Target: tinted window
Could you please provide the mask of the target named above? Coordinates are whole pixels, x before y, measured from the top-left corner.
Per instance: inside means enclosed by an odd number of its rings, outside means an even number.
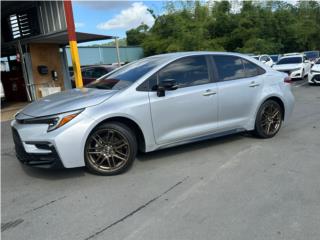
[[[93,74],[93,69],[91,68],[87,69],[86,68],[83,72],[82,70],[82,76],[87,78],[91,78]]]
[[[315,64],[320,64],[320,59],[318,60],[317,60]]]
[[[277,65],[286,64],[293,64],[302,63],[302,57],[292,57],[288,58],[283,58],[278,61]]]
[[[162,64],[165,59],[160,59],[156,57],[151,58],[145,58],[124,66],[113,72],[97,80],[90,84],[85,86],[89,88],[110,89],[119,90],[128,87],[140,78],[160,64]]]
[[[214,57],[218,72],[220,81],[224,81],[233,80],[245,77],[245,73],[243,64],[241,58],[233,56],[228,56],[216,55],[218,56],[214,56]]]
[[[276,62],[278,61],[278,55],[272,55],[270,56],[273,61]]]
[[[107,73],[109,72],[105,69],[103,68],[95,68],[92,75],[93,78],[98,78],[106,74]]]
[[[246,77],[252,77],[263,74],[264,72],[265,74],[265,70],[260,67],[257,65],[251,62],[244,59],[242,59],[243,65],[244,63],[245,73]]]
[[[198,85],[205,84],[210,82],[209,78],[208,69],[205,56],[195,56],[193,57],[187,57],[176,61],[172,63],[160,70],[158,74],[159,82],[168,79],[174,79],[180,88],[185,87]]]
[[[262,56],[261,59],[261,61],[267,61],[265,62],[269,61],[269,58],[266,56]]]

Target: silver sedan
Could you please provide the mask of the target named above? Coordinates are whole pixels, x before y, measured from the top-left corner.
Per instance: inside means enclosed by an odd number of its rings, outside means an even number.
[[[291,80],[285,74],[274,70],[250,57],[235,53],[209,52],[186,52],[159,55],[145,58],[119,68],[81,89],[74,89],[51,95],[29,105],[17,114],[11,125],[18,159],[25,164],[37,167],[49,168],[60,167],[71,168],[85,166],[94,173],[105,175],[112,175],[124,172],[132,165],[138,151],[147,152],[210,138],[245,131],[251,131],[260,138],[270,138],[276,135],[284,121],[288,119],[293,109],[294,101],[290,85]]]

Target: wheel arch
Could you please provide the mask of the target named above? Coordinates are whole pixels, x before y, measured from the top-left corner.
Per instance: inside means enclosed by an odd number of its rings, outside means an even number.
[[[140,126],[133,120],[127,117],[119,116],[113,116],[106,119],[104,119],[95,125],[91,131],[90,132],[88,136],[98,127],[103,124],[109,122],[116,122],[121,123],[125,125],[131,129],[134,133],[138,142],[138,150],[142,152],[145,152],[146,150],[146,146],[145,137],[143,132]]]
[[[283,112],[282,116],[282,120],[284,120],[285,114],[285,106],[283,101],[280,97],[276,96],[269,96],[263,100],[259,106],[260,109],[260,106],[264,103],[269,100],[272,100],[278,103],[280,106]]]

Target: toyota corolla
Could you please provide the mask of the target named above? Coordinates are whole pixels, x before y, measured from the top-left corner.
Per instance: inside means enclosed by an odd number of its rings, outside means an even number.
[[[31,166],[47,168],[60,167],[71,168],[85,166],[94,173],[105,175],[114,175],[126,171],[132,164],[138,151],[147,152],[219,136],[245,131],[251,131],[260,138],[270,138],[276,135],[283,122],[287,121],[293,109],[294,101],[290,85],[291,80],[285,73],[277,72],[262,63],[244,55],[233,53],[205,52],[189,52],[165,54],[145,58],[119,68],[81,89],[74,89],[51,95],[32,103],[17,113],[11,124],[17,157],[23,163]]]

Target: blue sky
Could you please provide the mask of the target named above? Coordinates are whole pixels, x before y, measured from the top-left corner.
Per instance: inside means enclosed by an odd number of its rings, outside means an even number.
[[[83,32],[101,34],[106,35],[117,36],[121,38],[126,37],[126,31],[135,27],[139,26],[142,22],[151,26],[153,23],[153,17],[145,10],[150,7],[157,15],[163,12],[164,1],[73,1],[73,11],[76,27],[76,31]],[[83,45],[89,45],[87,43]]]

